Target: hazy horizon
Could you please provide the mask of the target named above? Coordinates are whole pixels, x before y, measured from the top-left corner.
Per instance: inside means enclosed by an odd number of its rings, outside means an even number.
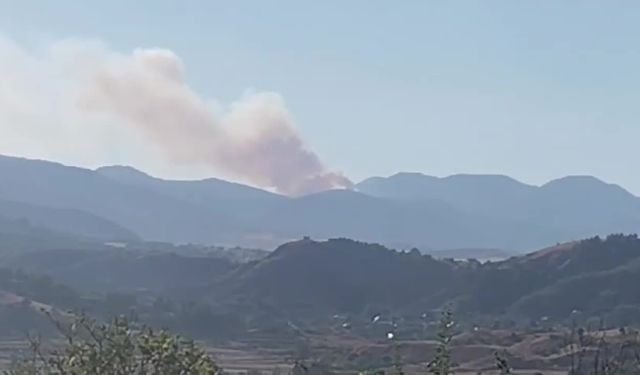
[[[638,50],[618,35],[634,34],[640,27],[635,21],[640,12],[638,4],[616,7],[594,2],[526,4],[503,1],[450,3],[407,2],[401,5],[378,2],[339,2],[305,3],[279,1],[276,6],[246,2],[204,2],[187,8],[173,2],[140,2],[131,7],[115,2],[88,5],[77,1],[46,1],[34,3],[5,4],[0,19],[0,72],[11,81],[0,90],[0,153],[45,159],[87,167],[116,164],[130,165],[163,178],[216,177],[294,193],[350,184],[342,175],[356,182],[371,176],[387,176],[404,170],[438,176],[463,173],[505,175],[536,186],[565,175],[590,175],[640,193],[634,160],[628,156],[640,134],[635,125]],[[195,118],[200,130],[179,133],[170,129],[161,137],[121,100],[123,91],[139,93],[142,88],[149,94],[131,97],[183,117],[161,116],[150,121],[166,120],[165,129],[171,128],[175,119]],[[141,73],[137,87],[121,87],[116,96],[96,96],[95,83],[85,80],[93,63],[113,75],[137,74],[153,60],[152,71],[166,73],[161,82],[150,83],[148,70]],[[181,112],[166,106],[154,93],[174,78],[181,80],[170,92],[181,94]],[[77,111],[78,89],[91,98]],[[246,134],[260,134],[259,140],[246,147]],[[210,131],[219,125],[232,132]],[[262,121],[273,114],[275,121]]]
[[[458,173],[442,175],[434,175],[418,171],[398,171],[388,175],[375,175],[366,177],[361,180],[357,180],[353,181],[356,185],[369,179],[374,178],[391,178],[399,174],[419,175],[441,179],[445,179],[458,176],[474,176],[505,177],[525,185],[535,187],[541,187],[555,181],[567,178],[593,178],[607,184],[615,185],[620,187],[634,195],[637,195],[624,186],[608,181],[602,179],[597,176],[589,175],[572,175],[558,176],[547,181],[537,184],[526,182],[505,174],[479,173]],[[126,164],[107,164],[91,167],[62,163],[51,160],[25,157],[17,155],[1,154],[0,155],[13,158],[23,158],[28,160],[58,163],[65,166],[82,168],[95,171],[105,168],[133,168],[135,171],[140,172],[153,178],[177,181],[200,181],[208,179],[216,179],[232,183],[242,184],[260,189],[277,193],[271,189],[258,186],[254,186],[249,183],[219,177],[212,175],[208,176],[206,175],[198,177],[183,177],[169,178],[157,175],[152,172]]]

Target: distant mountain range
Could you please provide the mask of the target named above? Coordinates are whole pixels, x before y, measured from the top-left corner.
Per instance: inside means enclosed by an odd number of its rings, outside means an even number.
[[[112,241],[122,241],[126,242],[139,240],[139,237],[133,232],[114,222],[88,212],[70,208],[59,208],[35,205],[28,203],[4,200],[0,199],[0,217],[6,220],[11,220],[27,222],[31,225],[45,229],[52,230],[61,234],[69,234],[78,235],[93,239],[100,239]]]
[[[524,184],[505,176],[479,175],[461,175],[439,178],[419,174],[401,173],[387,178],[375,177],[359,183],[353,191],[335,190],[297,198],[291,198],[243,185],[216,179],[193,181],[177,181],[158,179],[130,167],[114,166],[92,170],[66,166],[50,162],[0,156],[0,218],[26,220],[33,225],[58,232],[111,241],[134,241],[138,239],[179,243],[194,243],[271,248],[282,242],[307,236],[314,238],[347,237],[404,248],[416,247],[430,251],[449,249],[500,249],[522,251],[599,234],[615,232],[637,232],[640,227],[640,199],[618,186],[605,183],[593,177],[565,177],[539,187]]]

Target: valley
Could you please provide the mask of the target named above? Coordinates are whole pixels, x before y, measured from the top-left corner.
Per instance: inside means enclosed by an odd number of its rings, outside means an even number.
[[[11,240],[2,246],[0,281],[0,324],[10,329],[0,333],[6,361],[24,345],[24,334],[35,329],[50,336],[54,332],[45,314],[64,318],[70,311],[81,311],[105,319],[118,314],[131,314],[142,324],[164,327],[198,339],[228,371],[289,371],[298,359],[333,372],[391,368],[399,357],[409,373],[419,373],[436,349],[439,315],[444,308],[456,311],[452,347],[458,373],[492,370],[496,350],[508,353],[509,363],[525,373],[564,371],[576,349],[569,346],[572,323],[589,330],[594,337],[605,333],[610,340],[627,340],[616,329],[638,324],[640,305],[633,288],[639,278],[640,240],[634,235],[617,235],[568,243],[500,261],[483,263],[473,260],[440,260],[416,251],[395,251],[379,245],[344,239],[317,241],[307,238],[282,245],[270,253],[249,249],[226,249],[194,245],[183,246],[137,241],[116,246],[18,225],[12,230],[6,225],[0,242]],[[42,248],[15,252],[9,249],[25,248],[27,243],[39,243]],[[393,331],[394,340],[386,338]]]
[[[412,173],[366,180],[351,190],[335,190],[294,198],[220,180],[184,181],[161,180],[124,166],[88,170],[39,161],[0,157],[0,289],[0,351],[5,367],[24,350],[26,333],[36,331],[55,343],[58,335],[50,320],[68,320],[81,313],[106,321],[115,316],[128,316],[137,325],[163,328],[196,339],[228,373],[290,373],[303,364],[309,373],[393,372],[400,363],[407,374],[422,373],[438,349],[443,311],[451,311],[451,349],[457,374],[494,373],[497,352],[520,374],[560,374],[575,366],[578,354],[585,367],[602,353],[604,338],[611,347],[637,348],[635,326],[640,325],[640,302],[634,286],[640,282],[640,239],[634,234],[607,234],[614,228],[636,228],[640,214],[640,199],[613,185],[586,178],[565,178],[536,188],[499,176],[454,176],[440,179]],[[579,326],[581,343],[575,343]]]

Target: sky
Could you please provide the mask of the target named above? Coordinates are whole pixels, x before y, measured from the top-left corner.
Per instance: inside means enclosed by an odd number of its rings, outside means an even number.
[[[640,3],[633,1],[397,1],[356,0],[294,1],[172,1],[152,0],[74,1],[68,0],[0,1],[0,37],[22,53],[38,56],[43,46],[58,45],[63,41],[91,41],[113,55],[131,57],[137,49],[164,49],[178,57],[188,88],[206,101],[215,97],[215,105],[228,106],[251,93],[276,95],[287,120],[329,172],[342,173],[356,182],[367,177],[410,171],[442,176],[458,173],[506,174],[527,183],[540,184],[561,176],[590,174],[640,194],[640,175],[637,171],[640,109],[640,46],[635,39],[640,33]],[[44,111],[30,118],[29,141],[18,142],[21,123],[0,124],[0,152],[44,157],[76,165],[131,164],[163,177],[201,177],[211,175],[246,181],[217,164],[210,168],[186,168],[162,157],[151,148],[135,153],[136,144],[125,146],[120,133],[100,137],[80,152],[63,151],[81,147],[65,138],[55,138]],[[9,62],[0,73],[17,79],[32,72]],[[58,73],[41,76],[44,81],[58,79]],[[14,58],[0,51],[0,60]]]

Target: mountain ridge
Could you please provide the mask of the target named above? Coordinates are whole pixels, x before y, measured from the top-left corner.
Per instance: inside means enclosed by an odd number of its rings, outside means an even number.
[[[217,179],[189,180],[167,180],[154,177],[131,167],[109,166],[91,170],[51,162],[0,156],[0,199],[60,209],[76,210],[105,219],[133,232],[142,239],[178,243],[194,243],[266,248],[307,235],[317,238],[347,237],[386,244],[403,244],[432,251],[460,248],[491,248],[512,251],[525,251],[586,237],[614,232],[637,232],[640,228],[640,200],[619,186],[605,183],[591,177],[570,177],[554,180],[540,187],[524,184],[508,176],[459,174],[441,178],[415,173],[400,173],[387,178],[377,177],[358,184],[355,190],[332,190],[294,198],[284,196],[261,189]]]

